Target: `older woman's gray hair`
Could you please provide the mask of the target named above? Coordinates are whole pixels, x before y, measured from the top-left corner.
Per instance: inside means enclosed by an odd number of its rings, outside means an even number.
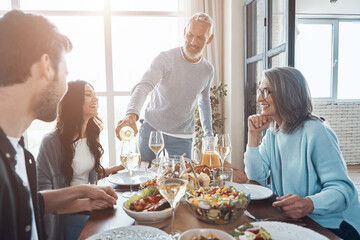
[[[306,120],[313,119],[320,119],[312,114],[313,108],[310,91],[305,78],[299,70],[291,67],[277,67],[264,71],[265,78],[268,80],[273,100],[274,100],[277,110],[282,120],[281,126],[278,126],[275,122],[271,125],[276,132],[280,128],[286,133],[292,133],[296,128],[301,127]]]
[[[209,24],[209,36],[211,36],[213,32],[213,21],[211,17],[207,14],[202,12],[198,12],[191,16],[188,22],[187,27],[188,27],[190,23],[194,20],[195,21],[203,22]]]

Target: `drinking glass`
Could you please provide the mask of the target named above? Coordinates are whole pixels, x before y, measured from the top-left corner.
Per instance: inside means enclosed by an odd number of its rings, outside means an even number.
[[[229,155],[231,151],[231,143],[229,134],[216,134],[215,141],[216,141],[214,151],[215,149],[216,155],[217,153],[221,161],[221,166],[224,167],[224,162]]]
[[[215,186],[219,186],[221,187],[225,186],[225,182],[232,182],[233,180],[233,169],[231,168],[219,167],[221,168],[215,168],[211,170],[212,174],[212,177],[211,184]]]
[[[175,231],[174,228],[175,208],[180,199],[185,195],[187,183],[186,179],[182,178],[186,171],[185,161],[183,156],[177,155],[169,155],[162,160],[159,166],[157,182],[159,190],[161,194],[169,203],[171,207],[172,211],[172,228],[171,235],[174,240],[180,235],[181,231]]]
[[[130,192],[128,191],[123,193],[122,196],[126,198],[128,198],[134,195],[132,188],[132,176],[133,172],[136,168],[140,166],[141,159],[140,154],[136,138],[131,140],[125,141],[121,141],[121,145],[120,158],[121,164],[128,170],[130,178]]]
[[[162,133],[158,131],[152,131],[150,132],[149,141],[149,148],[153,151],[156,156],[155,164],[159,164],[159,159],[158,155],[160,151],[164,148],[164,141]]]

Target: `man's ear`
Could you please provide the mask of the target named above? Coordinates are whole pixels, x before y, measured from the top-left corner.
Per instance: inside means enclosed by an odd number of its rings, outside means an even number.
[[[207,44],[207,45],[211,43],[214,37],[213,33],[209,38],[206,44]]]
[[[40,59],[40,63],[42,74],[42,75],[46,77],[47,80],[51,80],[54,78],[55,72],[52,62],[49,55],[47,54],[43,54]]]

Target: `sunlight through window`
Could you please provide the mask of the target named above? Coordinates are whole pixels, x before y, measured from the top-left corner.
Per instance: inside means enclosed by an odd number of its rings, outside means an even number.
[[[360,50],[360,22],[341,22],[339,25],[339,61],[338,72],[338,98],[343,99],[359,99],[360,97],[359,88],[360,90],[360,83],[358,75]]]
[[[67,56],[67,64],[69,72],[68,81],[79,79],[85,80],[92,84],[99,97],[99,116],[103,121],[104,129],[100,135],[101,141],[105,151],[102,163],[105,167],[117,163],[116,154],[117,139],[114,132],[116,124],[124,116],[130,97],[130,92],[134,85],[141,80],[142,75],[149,67],[152,61],[161,51],[165,51],[178,46],[182,43],[185,22],[183,1],[173,0],[135,0],[129,1],[107,0],[18,0],[18,8],[29,12],[44,15],[58,27],[60,31],[69,37],[73,44],[73,50]],[[28,148],[36,157],[43,137],[47,133],[54,130],[55,122],[49,123],[34,121],[26,133]],[[11,0],[0,0],[0,10],[5,11],[11,9]],[[113,107],[114,111],[109,111],[108,106]],[[104,7],[105,3],[109,3],[109,7]]]
[[[331,97],[331,76],[332,70],[331,61],[332,47],[331,49],[332,39],[332,26],[329,24],[298,24],[298,35],[296,41],[296,66],[304,75],[307,80],[312,96],[316,98],[323,97]]]

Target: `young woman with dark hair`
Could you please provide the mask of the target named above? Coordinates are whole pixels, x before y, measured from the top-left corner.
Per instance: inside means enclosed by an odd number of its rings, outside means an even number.
[[[39,190],[55,189],[84,184],[94,184],[96,180],[122,169],[120,165],[105,170],[100,163],[104,150],[99,140],[99,136],[102,129],[102,122],[98,115],[98,100],[92,86],[85,81],[79,80],[68,82],[68,90],[59,104],[57,121],[55,130],[44,137],[42,142],[37,160],[38,168],[38,182]],[[104,208],[108,206],[99,201],[92,201],[88,199],[81,199],[76,203],[65,207],[57,212],[59,214],[52,214],[48,217],[49,221],[45,221],[47,233],[50,239],[77,239],[82,229],[88,218],[88,214],[65,214],[63,213],[89,211]]]

